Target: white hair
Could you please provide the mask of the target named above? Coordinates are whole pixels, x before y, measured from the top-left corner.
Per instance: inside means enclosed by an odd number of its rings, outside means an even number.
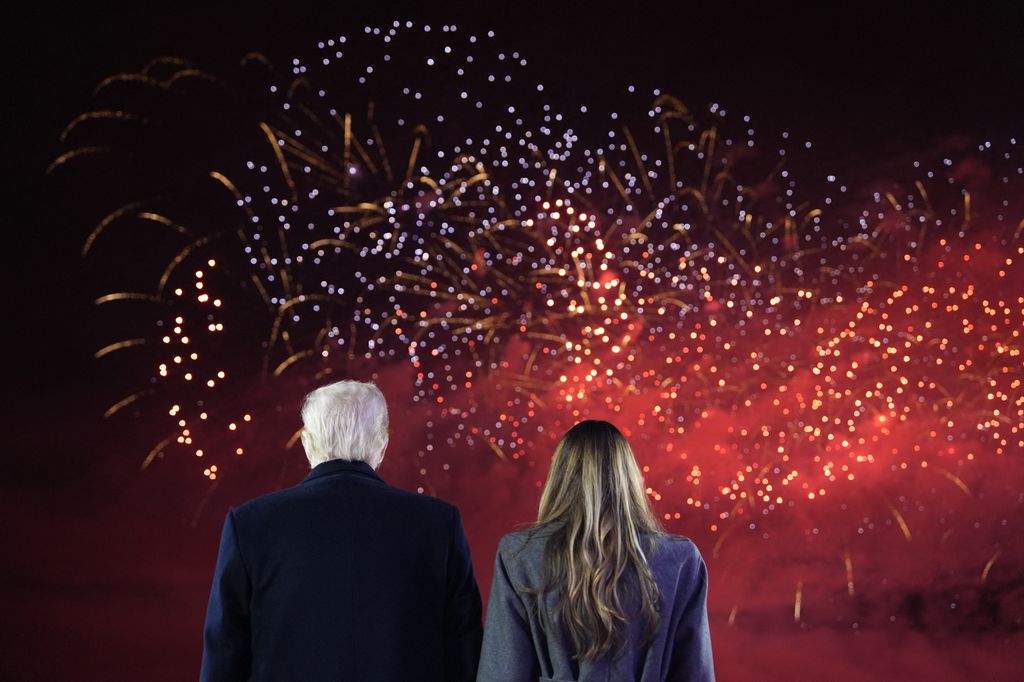
[[[311,467],[329,460],[363,461],[375,469],[381,464],[388,439],[388,411],[384,395],[375,384],[348,380],[343,380],[320,387],[306,396],[301,412],[303,426],[301,440]]]

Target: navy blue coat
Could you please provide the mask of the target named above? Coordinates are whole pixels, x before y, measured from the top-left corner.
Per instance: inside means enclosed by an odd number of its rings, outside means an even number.
[[[201,682],[372,681],[462,681],[475,679],[482,633],[481,601],[459,512],[448,503],[388,486],[366,463],[334,460],[318,464],[299,485],[250,500],[226,515],[205,625]]]
[[[639,619],[629,623],[625,647],[619,655],[588,662],[576,661],[573,648],[564,630],[554,624],[559,595],[551,590],[540,600],[534,595],[543,586],[544,548],[554,526],[548,525],[508,534],[500,541],[496,558],[478,678],[482,682],[714,682],[714,668],[706,604],[708,583],[706,566],[696,546],[686,538],[660,533],[653,538],[653,550],[647,558],[660,592],[659,622],[652,642],[643,645],[644,628]],[[640,607],[634,589],[628,609],[635,612]],[[636,580],[634,571],[629,580]]]

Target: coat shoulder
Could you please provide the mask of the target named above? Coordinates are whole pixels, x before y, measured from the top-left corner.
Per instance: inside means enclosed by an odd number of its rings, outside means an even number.
[[[680,584],[695,585],[706,579],[707,570],[702,556],[697,546],[693,541],[686,537],[668,534],[659,534],[656,540],[655,549],[649,560],[654,573],[667,584],[672,583]]]
[[[659,533],[655,536],[654,543],[653,561],[660,563],[669,563],[684,566],[691,566],[703,563],[703,558],[697,545],[688,537],[666,533]]]
[[[460,518],[459,510],[455,505],[435,497],[412,492],[385,484],[374,487],[373,496],[379,496],[379,502],[394,510],[400,510],[423,519],[429,519],[434,523],[441,521],[451,523],[454,518]],[[251,499],[236,507],[232,511],[236,519],[254,521],[275,516],[289,509],[296,510],[300,509],[315,496],[323,495],[323,491],[315,489],[306,483],[300,483],[293,486],[261,495]]]
[[[532,562],[538,560],[544,549],[547,539],[551,534],[551,528],[536,525],[508,533],[500,539],[498,547],[498,554],[506,564],[513,563]]]
[[[295,492],[298,486],[293,486],[257,496],[235,507],[232,511],[236,518],[243,518],[258,517],[289,501],[295,497]]]
[[[655,539],[656,546],[660,550],[669,552],[674,556],[681,558],[697,558],[702,556],[696,544],[689,537],[666,533],[658,533]]]

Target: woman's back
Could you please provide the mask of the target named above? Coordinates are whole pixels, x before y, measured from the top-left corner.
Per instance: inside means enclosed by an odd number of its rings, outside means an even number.
[[[561,682],[615,681],[660,682],[668,680],[714,680],[714,674],[706,610],[707,570],[697,547],[687,539],[662,533],[644,537],[645,541],[653,539],[653,547],[644,550],[660,594],[660,609],[653,639],[648,639],[643,618],[630,619],[621,655],[607,655],[593,661],[579,661],[574,658],[574,648],[564,629],[554,625],[559,597],[558,590],[542,591],[545,579],[545,546],[556,524],[545,524],[532,529],[511,533],[502,538],[497,552],[478,680],[484,682],[535,680]],[[639,610],[640,601],[638,597],[626,604],[631,614]],[[623,580],[637,582],[633,572],[624,575]]]

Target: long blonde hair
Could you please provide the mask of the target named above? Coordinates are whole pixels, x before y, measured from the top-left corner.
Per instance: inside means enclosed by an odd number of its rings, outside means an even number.
[[[627,569],[632,567],[639,581],[640,615],[647,623],[647,638],[652,637],[658,622],[659,591],[641,545],[653,546],[653,534],[661,530],[645,494],[643,479],[627,440],[615,426],[605,421],[586,420],[571,428],[558,443],[539,507],[538,526],[553,522],[555,530],[545,546],[545,590],[559,590],[557,617],[573,644],[578,659],[591,661],[622,648],[630,615],[626,611]]]

